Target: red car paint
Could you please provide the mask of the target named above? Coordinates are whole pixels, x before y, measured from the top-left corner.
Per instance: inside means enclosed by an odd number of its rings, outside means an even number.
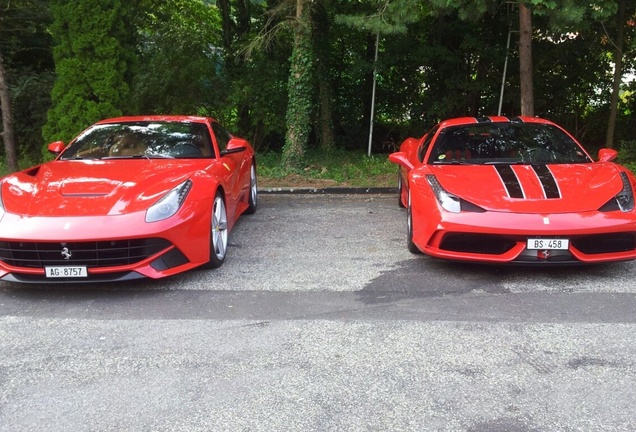
[[[231,230],[240,215],[250,208],[250,193],[256,192],[255,179],[251,178],[255,162],[253,149],[247,141],[231,136],[212,118],[183,116],[137,116],[108,119],[97,123],[83,132],[66,147],[54,142],[48,148],[59,153],[53,161],[6,176],[0,180],[0,189],[3,208],[0,224],[0,279],[22,282],[76,282],[121,280],[141,277],[158,278],[182,272],[209,262],[211,257],[212,208],[217,192],[221,193],[227,213],[227,224],[223,224],[223,229]],[[68,157],[82,140],[97,133],[96,128],[107,130],[120,127],[137,132],[150,143],[143,154],[106,156],[109,144],[104,141],[78,153],[88,157]],[[176,187],[189,180],[191,185],[176,212],[165,219],[147,222],[147,211]],[[170,153],[168,137],[182,139],[181,145],[196,135],[183,135],[182,130],[195,130],[202,142],[196,156]],[[45,265],[61,268],[86,265],[86,277],[46,278]],[[49,257],[38,263],[32,262],[36,256],[35,249],[45,249]],[[144,239],[158,239],[154,248],[146,248]],[[133,247],[140,254],[123,261],[118,254],[134,255]],[[218,131],[223,133],[224,141],[215,135]],[[176,258],[161,260],[170,253]],[[158,144],[160,150],[152,150],[152,144]],[[85,248],[94,256],[88,260]],[[167,138],[160,146],[157,139]],[[151,139],[149,131],[158,131]],[[100,253],[113,260],[99,258]],[[175,130],[164,133],[162,128]]]
[[[636,259],[636,211],[633,204],[636,181],[631,171],[611,161],[618,155],[614,150],[604,149],[599,150],[599,161],[594,161],[582,146],[566,131],[548,120],[532,117],[500,117],[476,118],[466,117],[443,121],[420,139],[408,138],[401,145],[399,151],[390,155],[389,159],[400,166],[400,204],[407,208],[407,216],[410,220],[407,243],[411,251],[452,260],[501,263],[538,264],[568,264],[629,260]],[[528,239],[536,239],[565,240],[570,244],[566,250],[528,249]],[[523,139],[513,138],[513,130],[522,131],[531,130]],[[537,148],[527,148],[522,142],[531,144]],[[617,199],[626,204],[620,209]],[[442,200],[448,200],[445,208]]]

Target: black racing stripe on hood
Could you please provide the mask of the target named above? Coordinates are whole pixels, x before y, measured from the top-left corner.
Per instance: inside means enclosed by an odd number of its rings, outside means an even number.
[[[532,165],[532,167],[539,179],[543,188],[546,198],[551,199],[556,199],[561,198],[560,192],[555,178],[549,169],[546,165]]]
[[[475,117],[476,121],[479,123],[488,123],[493,121],[488,117]]]
[[[496,165],[494,166],[500,177],[508,193],[509,197],[514,198],[525,198],[524,194],[519,181],[511,166],[509,165]]]

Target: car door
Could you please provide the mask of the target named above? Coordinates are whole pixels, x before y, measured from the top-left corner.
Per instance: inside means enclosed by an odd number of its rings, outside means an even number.
[[[239,151],[227,147],[233,137],[225,128],[213,121],[212,126],[214,138],[218,147],[220,162],[223,168],[221,171],[223,173],[226,198],[226,206],[228,214],[235,215],[238,208],[237,207],[245,192],[249,187],[249,167],[245,159],[245,151]]]

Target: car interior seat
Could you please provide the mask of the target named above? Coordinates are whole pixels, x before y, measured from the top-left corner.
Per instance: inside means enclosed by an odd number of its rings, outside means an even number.
[[[147,149],[147,146],[141,140],[136,137],[132,135],[124,135],[119,137],[115,143],[111,147],[109,151],[109,156],[130,156],[143,155]]]

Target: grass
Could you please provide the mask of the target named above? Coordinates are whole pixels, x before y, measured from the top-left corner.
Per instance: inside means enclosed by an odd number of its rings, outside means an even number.
[[[282,168],[280,153],[269,152],[257,154],[258,178],[260,187],[395,187],[397,183],[397,166],[389,162],[387,154],[380,154],[368,156],[364,151],[349,151],[337,150],[329,153],[313,150],[306,153],[306,165],[304,169],[288,171]],[[8,173],[5,164],[0,159],[0,176]]]
[[[306,165],[304,169],[288,171],[282,168],[281,159],[281,154],[270,152],[256,155],[258,168],[259,186],[265,187],[395,187],[397,179],[397,166],[389,162],[387,155],[381,154],[368,156],[362,152],[345,151],[339,150],[327,153],[313,150],[306,153]]]

